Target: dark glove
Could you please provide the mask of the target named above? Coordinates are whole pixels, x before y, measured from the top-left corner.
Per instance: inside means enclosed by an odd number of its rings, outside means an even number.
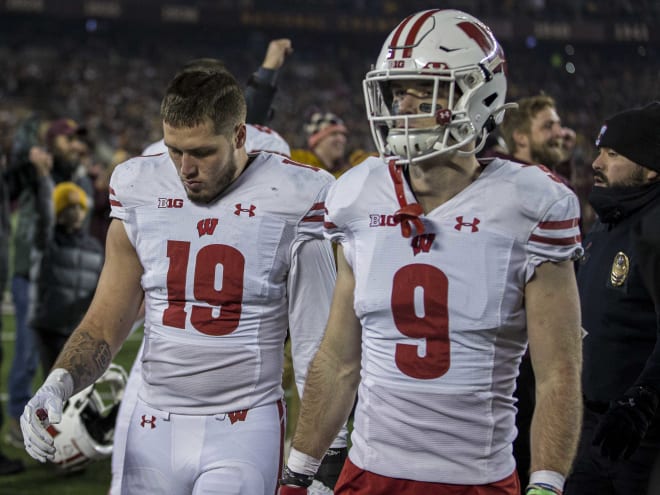
[[[650,424],[655,416],[659,401],[658,393],[650,387],[642,386],[637,386],[628,390],[621,399],[614,401],[601,420],[600,424],[597,426],[592,445],[600,445],[601,455],[614,461],[621,458],[628,459],[638,447],[647,432]]]
[[[281,495],[307,495],[307,488],[312,484],[314,477],[311,475],[306,475],[294,472],[289,469],[288,466],[285,466],[282,473],[282,477],[279,481],[280,488],[279,493]]]
[[[345,446],[344,448],[328,449],[316,474],[315,479],[320,481],[327,487],[333,489],[334,488],[347,457],[347,449]]]

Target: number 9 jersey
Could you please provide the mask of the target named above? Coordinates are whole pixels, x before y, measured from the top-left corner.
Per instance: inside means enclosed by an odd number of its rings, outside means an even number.
[[[297,381],[302,383],[308,365],[321,339],[327,318],[335,275],[335,265],[330,243],[323,239],[322,224],[325,195],[334,178],[325,171],[299,164],[277,154],[263,152],[252,155],[246,168],[214,202],[199,205],[189,200],[168,153],[131,159],[117,167],[112,176],[110,194],[113,217],[122,221],[144,269],[141,282],[145,295],[145,331],[140,398],[153,407],[178,414],[219,414],[270,404],[282,398],[283,344],[288,328],[291,332]]]
[[[362,326],[361,374],[350,457],[357,467],[388,477],[443,483],[479,485],[499,481],[516,469],[510,446],[515,436],[513,392],[520,359],[527,345],[524,289],[539,263],[570,260],[581,253],[578,223],[579,209],[576,196],[543,168],[496,159],[484,167],[479,177],[461,192],[432,211],[419,216],[424,230],[414,229],[408,238],[402,234],[401,216],[394,213],[403,205],[416,203],[415,196],[393,162],[387,167],[381,159],[371,158],[341,176],[327,194],[325,222],[326,236],[340,244],[355,277],[354,308]]]

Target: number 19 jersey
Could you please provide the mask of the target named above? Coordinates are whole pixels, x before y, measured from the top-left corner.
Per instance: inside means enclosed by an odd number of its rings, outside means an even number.
[[[578,201],[572,192],[541,168],[497,159],[489,163],[475,181],[447,202],[420,218],[425,232],[413,231],[409,238],[402,235],[401,216],[395,214],[405,196],[407,204],[417,203],[413,194],[394,166],[372,157],[345,174],[332,186],[326,201],[326,236],[342,244],[345,256],[355,275],[354,309],[362,325],[362,364],[350,458],[358,467],[385,476],[431,482],[473,485],[492,483],[510,475],[515,468],[511,445],[515,436],[513,391],[520,359],[526,347],[525,286],[540,263],[569,260],[581,251],[578,224]]]
[[[208,204],[197,204],[189,200],[169,154],[134,158],[116,168],[111,180],[112,216],[121,220],[145,270],[141,281],[145,294],[145,331],[140,398],[153,407],[180,414],[217,414],[250,408],[274,402],[282,397],[283,344],[288,327],[298,350],[296,374],[303,374],[324,332],[335,275],[334,260],[329,242],[323,239],[322,222],[325,195],[334,178],[325,171],[302,165],[276,154],[260,153],[251,156],[249,165],[218,199]]]

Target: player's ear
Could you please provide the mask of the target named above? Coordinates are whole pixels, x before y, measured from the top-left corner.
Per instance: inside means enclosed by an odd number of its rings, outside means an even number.
[[[514,130],[512,136],[517,150],[511,150],[509,151],[514,152],[519,149],[525,149],[529,144],[529,137],[526,133],[519,130]]]
[[[239,149],[245,147],[246,137],[247,132],[245,123],[241,123],[237,124],[234,131],[234,145],[235,149]]]

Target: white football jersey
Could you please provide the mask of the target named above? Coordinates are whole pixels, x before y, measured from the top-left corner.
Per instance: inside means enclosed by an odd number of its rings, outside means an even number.
[[[362,367],[350,458],[358,467],[389,477],[441,483],[483,484],[503,479],[515,470],[511,444],[515,436],[513,391],[521,357],[527,343],[524,289],[539,263],[569,260],[581,252],[578,224],[579,211],[577,197],[542,168],[496,159],[489,163],[478,178],[459,194],[421,218],[425,231],[405,238],[395,212],[401,208],[397,193],[409,204],[417,203],[405,179],[395,182],[393,169],[378,158],[370,158],[341,176],[331,189],[326,200],[326,236],[341,243],[356,280],[354,307],[362,326]]]
[[[290,148],[287,142],[274,130],[266,126],[258,125],[246,124],[246,140],[245,147],[248,153],[266,151],[283,155],[287,157],[291,156]],[[162,140],[153,143],[146,147],[141,154],[144,156],[153,155],[167,152],[167,148]]]
[[[325,195],[334,178],[325,171],[299,164],[276,154],[260,153],[216,201],[207,205],[190,202],[169,154],[133,158],[117,167],[111,178],[111,216],[122,220],[143,267],[142,286],[145,293],[145,333],[140,398],[155,408],[182,414],[212,414],[236,411],[274,402],[282,397],[283,342],[289,327],[296,354],[294,362],[298,382],[304,381],[304,372],[323,335],[334,284],[335,266],[330,243],[323,239],[322,226]]]

